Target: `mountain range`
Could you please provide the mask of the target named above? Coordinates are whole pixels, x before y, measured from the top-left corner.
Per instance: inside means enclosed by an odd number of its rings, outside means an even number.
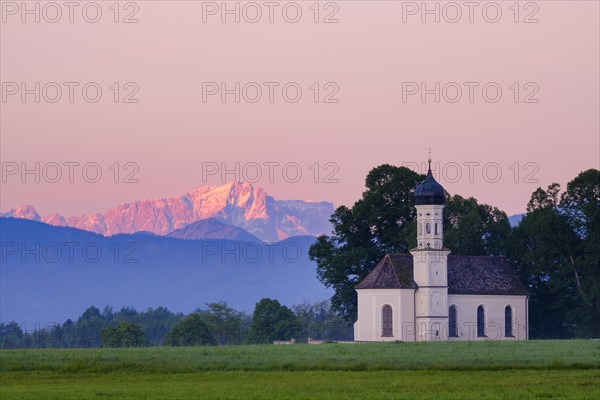
[[[26,219],[43,222],[51,225],[72,227],[108,236],[119,234],[129,234],[141,231],[162,235],[172,234],[176,237],[203,238],[198,236],[201,232],[217,232],[219,227],[215,227],[211,230],[208,225],[218,222],[240,228],[261,240],[267,242],[274,242],[295,236],[316,236],[330,233],[331,229],[329,218],[334,210],[333,204],[328,202],[310,202],[298,200],[277,200],[270,196],[261,188],[246,182],[236,182],[218,186],[205,186],[176,197],[148,199],[126,203],[103,212],[79,216],[66,217],[56,214],[41,217],[32,205],[25,205],[1,214],[1,216]],[[242,232],[226,229],[235,236],[222,238],[236,239]],[[185,229],[192,224],[207,219],[213,221]]]
[[[82,313],[89,305],[119,307],[130,306],[140,310],[150,307],[165,306],[174,311],[190,312],[210,302],[225,301],[232,307],[251,314],[256,302],[265,297],[277,299],[282,303],[290,306],[305,301],[315,302],[329,298],[333,293],[316,278],[316,264],[308,259],[307,250],[316,239],[311,236],[299,236],[272,243],[245,240],[251,238],[240,231],[242,241],[218,239],[204,240],[183,239],[144,232],[106,236],[70,227],[58,227],[35,221],[13,218],[0,218],[0,235],[2,239],[2,261],[0,271],[0,317],[2,322],[16,321],[31,330],[36,324],[59,323]],[[194,224],[175,234],[187,237],[213,225],[209,223]]]

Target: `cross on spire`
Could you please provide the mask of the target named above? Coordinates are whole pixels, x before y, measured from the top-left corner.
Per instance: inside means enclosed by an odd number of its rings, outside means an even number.
[[[431,164],[431,148],[429,148],[428,151],[428,163]]]

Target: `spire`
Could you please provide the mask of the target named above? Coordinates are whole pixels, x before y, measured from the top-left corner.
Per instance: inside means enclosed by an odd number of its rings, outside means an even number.
[[[431,149],[429,146],[428,153],[428,174],[431,174]]]

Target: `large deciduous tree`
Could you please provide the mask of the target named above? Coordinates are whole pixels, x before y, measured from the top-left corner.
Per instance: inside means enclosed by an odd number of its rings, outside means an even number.
[[[553,183],[546,190],[539,188],[533,192],[527,207],[527,213],[519,225],[513,229],[507,248],[507,255],[518,270],[521,279],[527,286],[530,293],[530,321],[531,338],[600,337],[600,171],[592,169],[581,173],[567,185],[567,190],[560,195],[560,185]]]
[[[253,313],[251,326],[248,339],[250,343],[271,343],[277,340],[289,340],[293,338],[297,338],[300,332],[300,326],[298,321],[292,310],[273,299],[263,298],[256,305]]]
[[[466,198],[456,195],[447,197],[444,212],[444,246],[450,249],[452,254],[469,255],[500,255],[504,254],[506,243],[511,231],[510,223],[506,214],[497,208],[486,204],[479,204],[474,197]]]
[[[576,318],[580,321],[578,332],[579,336],[591,336],[600,337],[600,171],[596,169],[591,169],[581,173],[567,184],[567,189],[561,196],[561,207],[578,236],[582,239],[577,253],[582,255],[571,264],[578,267],[573,270],[577,291],[581,299],[582,305]]]

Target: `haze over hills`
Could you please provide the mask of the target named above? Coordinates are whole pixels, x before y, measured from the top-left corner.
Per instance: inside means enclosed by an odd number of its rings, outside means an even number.
[[[161,235],[167,235],[198,221],[213,218],[227,224],[242,228],[263,241],[273,242],[294,236],[330,234],[331,228],[329,219],[334,210],[333,204],[326,202],[310,202],[298,200],[277,200],[270,196],[261,188],[245,182],[236,182],[218,186],[205,186],[176,197],[143,200],[126,203],[103,212],[76,217],[65,217],[57,214],[41,217],[32,205],[26,205],[1,214],[5,217],[21,218],[44,222],[52,225],[73,227],[108,236],[118,234],[145,231]]]
[[[2,262],[0,270],[0,317],[2,322],[14,321],[27,324],[28,329],[32,329],[35,323],[63,322],[68,318],[78,315],[91,305],[101,307],[108,305],[118,309],[127,305],[142,310],[152,307],[165,306],[174,311],[190,312],[208,302],[225,301],[234,308],[251,313],[256,302],[265,297],[274,298],[287,305],[299,304],[304,300],[315,302],[329,298],[333,293],[316,279],[316,265],[308,259],[307,250],[316,239],[309,236],[298,236],[274,243],[252,242],[214,239],[208,240],[187,240],[145,233],[121,234],[108,237],[69,227],[59,227],[24,219],[0,218],[0,232],[2,239]]]
[[[224,239],[251,242],[261,242],[260,239],[241,228],[226,224],[214,218],[210,218],[192,223],[183,228],[174,231],[166,236],[176,238],[190,240],[217,239]]]

